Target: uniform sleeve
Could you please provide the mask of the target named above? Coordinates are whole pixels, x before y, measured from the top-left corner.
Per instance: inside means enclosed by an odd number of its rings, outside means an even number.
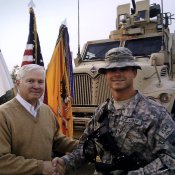
[[[106,102],[103,104],[99,105],[96,109],[94,114],[88,123],[87,126],[82,135],[80,138],[79,143],[76,148],[75,148],[71,154],[66,155],[62,157],[64,160],[66,165],[67,171],[67,172],[78,169],[79,168],[83,166],[87,161],[84,156],[83,151],[83,146],[85,142],[86,141],[88,136],[96,129],[98,129],[94,127],[98,127],[97,124],[98,126],[97,122],[99,118],[103,112],[103,109],[106,104]]]
[[[43,161],[42,160],[30,159],[25,159],[24,157],[15,155],[16,154],[12,154],[11,141],[12,143],[11,136],[10,125],[8,125],[8,121],[5,118],[1,112],[0,114],[0,174],[12,175],[13,174],[29,175],[36,174],[42,174],[43,165]]]
[[[175,174],[175,124],[171,117],[168,113],[164,112],[163,112],[160,120],[158,120],[158,125],[152,128],[153,129],[155,129],[155,133],[153,137],[153,139],[154,147],[153,144],[148,146],[153,148],[151,151],[155,158],[150,163],[143,167],[140,167],[140,169],[133,171],[128,172],[128,175],[156,175]]]

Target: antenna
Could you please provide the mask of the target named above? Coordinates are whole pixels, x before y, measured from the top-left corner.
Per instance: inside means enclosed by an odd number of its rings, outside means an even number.
[[[79,0],[78,1],[78,50],[77,57],[80,58],[80,28],[79,15]]]
[[[131,15],[135,14],[136,10],[136,5],[135,0],[132,0],[133,9],[132,7],[131,10]]]
[[[162,24],[162,50],[164,50],[165,49],[164,44],[164,27],[163,14],[164,12],[163,7],[164,9],[163,4],[163,0],[161,0],[161,5],[162,13],[161,11]]]

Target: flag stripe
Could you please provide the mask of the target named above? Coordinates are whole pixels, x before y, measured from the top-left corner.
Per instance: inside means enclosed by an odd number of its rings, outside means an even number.
[[[25,50],[24,55],[24,56],[28,56],[33,55],[33,50]]]
[[[34,63],[33,62],[33,56],[29,55],[25,55],[24,57],[23,55],[23,63],[25,61],[26,62],[27,61],[32,62],[30,64]]]

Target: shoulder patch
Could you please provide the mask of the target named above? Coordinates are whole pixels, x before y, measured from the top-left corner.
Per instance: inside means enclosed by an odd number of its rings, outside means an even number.
[[[158,134],[162,137],[162,138],[167,139],[172,132],[174,131],[174,127],[171,125],[167,123],[168,124],[163,125],[160,130]]]

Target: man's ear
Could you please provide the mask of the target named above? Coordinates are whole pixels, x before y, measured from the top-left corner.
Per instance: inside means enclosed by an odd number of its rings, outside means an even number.
[[[20,80],[16,80],[15,84],[18,86],[20,84]]]

